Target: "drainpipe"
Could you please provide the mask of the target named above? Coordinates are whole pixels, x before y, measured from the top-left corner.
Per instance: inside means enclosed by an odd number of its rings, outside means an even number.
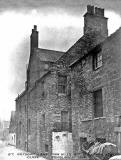
[[[28,151],[28,83],[27,85],[27,153]]]

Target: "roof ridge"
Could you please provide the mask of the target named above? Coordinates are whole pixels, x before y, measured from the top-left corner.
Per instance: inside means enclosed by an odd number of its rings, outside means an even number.
[[[43,50],[48,51],[61,53],[66,53],[62,51],[47,49],[43,48],[36,48],[36,50]]]

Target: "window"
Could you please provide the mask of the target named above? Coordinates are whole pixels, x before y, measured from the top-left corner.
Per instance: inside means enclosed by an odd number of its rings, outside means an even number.
[[[62,75],[58,75],[58,93],[60,93],[65,94],[66,92],[67,80],[67,76]]]
[[[18,143],[19,143],[19,146],[21,144],[20,139]]]
[[[99,52],[95,54],[93,58],[93,62],[94,70],[95,70],[101,67],[102,65],[102,56],[101,52]]]
[[[32,133],[31,132],[31,121],[32,120],[28,119],[28,134]]]
[[[46,96],[45,91],[42,91],[42,98],[45,98]]]
[[[69,118],[68,111],[61,111],[61,129],[64,130],[68,130],[69,128]]]
[[[45,129],[45,114],[42,115],[43,126]]]
[[[102,89],[95,91],[94,94],[94,115],[95,119],[97,117],[102,117],[103,115],[103,109],[102,96]]]
[[[15,135],[14,134],[14,144],[16,139]]]
[[[41,83],[42,85],[41,91],[42,89],[41,94],[42,98],[46,98],[46,91],[45,93],[46,90],[45,85],[45,81],[43,79]]]
[[[27,112],[27,106],[25,104],[25,112]]]
[[[19,108],[20,113],[22,111],[22,107],[20,103]]]
[[[27,142],[25,142],[25,149],[27,152]]]
[[[21,136],[22,130],[22,122],[20,120],[19,125],[19,133]]]
[[[47,148],[49,148],[47,144],[45,144],[45,152],[48,152],[49,149]]]

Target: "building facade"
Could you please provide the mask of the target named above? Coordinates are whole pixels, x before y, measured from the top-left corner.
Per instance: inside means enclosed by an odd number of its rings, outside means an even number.
[[[27,80],[25,83],[25,90],[16,99],[16,113],[17,117],[16,140],[16,146],[21,149],[42,155],[50,157],[58,152],[61,154],[66,154],[73,155],[78,158],[84,157],[81,148],[82,143],[90,139],[96,139],[101,142],[107,141],[114,143],[118,146],[119,152],[121,151],[121,129],[120,125],[121,119],[121,84],[120,80],[121,76],[121,27],[112,35],[108,36],[108,30],[107,23],[108,19],[104,15],[104,9],[103,9],[88,5],[86,14],[84,16],[84,34],[69,50],[64,53],[62,52],[38,48],[38,32],[35,25],[30,38],[31,43],[30,46],[30,57],[27,72]],[[57,146],[62,143],[60,149],[56,150]]]
[[[16,146],[16,112],[15,111],[11,111],[11,115],[9,127],[9,142],[7,142],[11,145]]]

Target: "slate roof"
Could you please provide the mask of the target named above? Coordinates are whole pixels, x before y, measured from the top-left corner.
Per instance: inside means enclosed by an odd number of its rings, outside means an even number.
[[[35,54],[37,53],[41,61],[55,62],[56,61],[64,54],[64,52],[52,50],[37,48],[34,50]]]
[[[118,35],[121,35],[121,27],[118,29],[113,33],[110,36],[106,37],[101,37],[101,36],[98,32],[94,34],[93,31],[91,36],[87,34],[83,35],[67,52],[64,54],[69,54],[68,63],[68,64],[70,67],[74,65],[75,63],[79,62],[80,59],[86,56],[91,53],[95,53],[97,50],[97,52],[102,50],[101,49],[104,43],[106,43],[106,41],[110,41],[110,39],[114,38]],[[75,57],[74,55],[73,57],[73,53],[76,53]]]
[[[103,36],[101,36],[99,32],[91,32],[93,33],[83,35],[72,47],[67,50],[67,52],[64,52],[66,53],[62,55],[58,61],[58,62],[62,60],[66,61],[66,65],[67,63],[69,67],[70,66],[76,63],[78,60],[86,55],[93,49],[98,45],[102,43],[105,39]]]

